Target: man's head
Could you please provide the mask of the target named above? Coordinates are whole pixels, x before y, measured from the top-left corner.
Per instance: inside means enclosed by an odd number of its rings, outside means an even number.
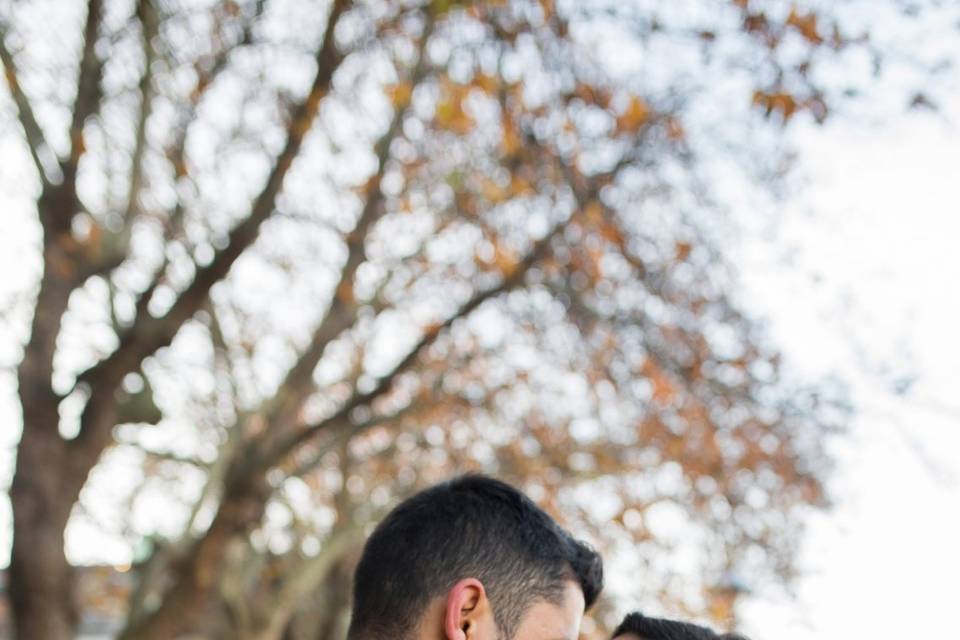
[[[429,488],[398,505],[375,530],[365,547],[355,575],[353,616],[349,636],[350,640],[576,640],[582,615],[602,590],[602,563],[599,555],[567,533],[523,494],[505,483],[482,476],[466,476]]]
[[[704,627],[689,623],[659,618],[653,618],[647,617],[640,613],[634,612],[626,616],[613,635],[613,640],[747,640],[741,636],[730,634],[719,635]]]

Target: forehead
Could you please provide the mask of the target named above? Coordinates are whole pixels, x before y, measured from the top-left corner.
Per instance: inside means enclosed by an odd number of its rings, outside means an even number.
[[[568,581],[565,586],[562,605],[541,601],[532,605],[522,620],[515,636],[515,640],[574,640],[578,637],[585,606],[583,594],[579,585],[572,581]]]

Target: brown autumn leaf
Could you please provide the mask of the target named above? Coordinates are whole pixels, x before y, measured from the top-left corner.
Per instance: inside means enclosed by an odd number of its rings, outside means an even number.
[[[583,208],[583,215],[586,222],[591,225],[600,225],[603,221],[603,204],[594,199],[587,203]]]
[[[754,92],[752,100],[753,104],[764,110],[765,117],[769,117],[776,112],[780,115],[784,123],[788,122],[798,110],[800,105],[795,97],[788,93],[782,91],[768,92],[758,90]]]
[[[491,95],[495,94],[500,87],[501,81],[497,76],[483,73],[478,73],[473,78],[470,84],[475,88]]]
[[[818,17],[816,13],[812,11],[803,15],[794,6],[790,12],[786,24],[794,28],[807,40],[813,44],[819,45],[823,43],[823,37],[819,34],[817,25]]]
[[[668,404],[673,400],[677,393],[677,389],[675,385],[658,365],[653,360],[648,358],[644,363],[641,372],[653,387],[653,399],[657,402],[664,405]]]
[[[512,197],[520,197],[530,195],[535,193],[535,189],[528,179],[523,176],[518,174],[511,175],[511,180],[509,188],[509,192]]]
[[[617,119],[616,129],[618,133],[635,133],[639,131],[641,127],[649,121],[651,113],[650,109],[645,101],[641,98],[637,96],[632,96],[626,109]]]
[[[435,122],[438,127],[462,135],[469,133],[474,128],[475,124],[474,118],[466,112],[464,103],[471,89],[469,85],[460,85],[447,80],[442,83],[441,95],[435,110]]]
[[[769,22],[766,16],[762,11],[757,13],[748,13],[744,16],[743,29],[749,33],[755,33],[764,35],[768,35],[769,31]]]
[[[605,109],[609,107],[611,99],[611,94],[608,88],[596,86],[585,82],[578,82],[575,87],[574,94],[586,103],[593,104]]]
[[[405,81],[390,85],[384,90],[391,104],[395,108],[400,108],[409,104],[412,94],[412,86],[408,81]]]
[[[497,269],[505,276],[511,275],[516,269],[519,262],[519,258],[516,252],[501,241],[494,242],[494,257],[493,262]]]
[[[496,181],[488,177],[484,176],[480,178],[480,191],[484,198],[491,203],[498,204],[506,200],[510,195],[509,190]]]
[[[502,155],[506,157],[512,157],[522,149],[522,141],[514,121],[508,114],[504,113],[501,118],[501,136],[500,147]]]

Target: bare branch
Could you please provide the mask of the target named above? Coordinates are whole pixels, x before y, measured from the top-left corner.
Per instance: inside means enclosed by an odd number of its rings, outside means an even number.
[[[152,99],[154,95],[151,70],[159,52],[153,41],[159,31],[159,17],[152,0],[138,0],[137,14],[141,22],[142,40],[145,68],[140,83],[141,102],[136,133],[136,142],[131,162],[132,170],[125,210],[123,234],[128,234],[133,221],[139,211],[139,196],[142,189],[143,157],[146,151],[146,124],[152,112]],[[244,21],[242,35],[237,43],[223,46],[217,53],[209,66],[196,66],[196,83],[187,103],[187,108],[180,116],[173,142],[165,152],[173,168],[175,180],[187,179],[186,146],[189,132],[203,98],[219,76],[227,67],[230,56],[238,47],[249,45],[253,39],[252,26],[265,10],[266,0],[258,0],[254,14]],[[183,200],[179,197],[174,208],[164,220],[164,244],[174,237],[181,227],[185,209]],[[165,258],[154,278],[138,300],[135,318],[143,316],[154,292],[163,282],[167,262]],[[123,259],[124,255],[118,255],[98,266],[97,272],[113,269]]]
[[[418,403],[411,403],[390,414],[373,416],[367,420],[357,423],[350,423],[345,416],[339,425],[332,425],[327,429],[335,431],[329,440],[325,441],[311,456],[308,460],[300,464],[289,473],[289,477],[300,477],[308,473],[318,466],[326,454],[341,446],[370,429],[385,424],[393,424],[421,408]]]
[[[356,393],[333,415],[285,439],[278,440],[278,444],[259,460],[266,465],[275,464],[291,452],[323,431],[341,429],[342,433],[335,436],[334,443],[349,438],[377,424],[397,418],[414,407],[406,407],[393,416],[378,416],[359,424],[350,426],[349,414],[358,407],[368,405],[377,398],[387,393],[398,376],[409,368],[420,354],[435,341],[442,331],[448,328],[457,320],[467,316],[484,302],[520,285],[528,270],[546,255],[553,239],[566,227],[567,220],[556,225],[549,234],[536,243],[528,255],[513,268],[498,286],[477,293],[442,324],[428,328],[418,343],[391,371],[381,378],[371,391],[364,393]],[[558,161],[560,168],[581,207],[590,200],[597,197],[599,190],[598,184],[603,184],[614,178],[625,164],[619,163],[609,172],[596,176],[585,177],[576,168]]]
[[[133,440],[121,440],[116,444],[140,451],[148,458],[152,460],[171,462],[188,465],[200,469],[206,470],[210,468],[213,463],[207,462],[197,457],[191,456],[185,456],[169,450],[163,451],[153,449]]]
[[[83,129],[87,120],[99,111],[102,97],[102,92],[100,84],[103,66],[96,52],[96,44],[103,13],[103,0],[88,0],[86,21],[84,31],[84,42],[77,84],[77,92],[73,110],[70,128],[70,136],[71,146],[68,158],[60,164],[63,177],[62,188],[69,194],[74,195],[79,161],[85,150]]]
[[[215,460],[210,466],[199,496],[194,502],[183,528],[183,534],[176,544],[185,549],[192,539],[197,520],[202,510],[221,487],[229,464],[241,440],[245,416],[240,414],[231,425],[226,425],[226,437],[218,449],[218,454]],[[240,407],[234,382],[233,368],[230,356],[215,309],[211,307],[209,311],[211,320],[209,328],[214,347],[214,358],[216,363],[228,372],[227,377],[230,387],[231,400],[234,407]]]
[[[90,384],[95,393],[110,394],[125,374],[135,370],[144,358],[170,343],[182,325],[206,303],[211,288],[225,277],[236,260],[257,238],[261,224],[271,216],[284,181],[318,112],[321,101],[329,90],[333,75],[343,58],[334,41],[335,26],[349,4],[349,0],[336,0],[332,8],[323,41],[316,55],[317,70],[309,94],[296,108],[288,130],[286,145],[275,161],[267,182],[254,202],[250,215],[231,231],[226,247],[218,251],[209,265],[198,270],[193,281],[179,296],[167,314],[158,319],[144,313],[136,319],[133,326],[121,337],[119,346],[112,354],[82,374],[78,381]],[[102,449],[109,440],[109,430],[112,426],[95,411],[89,410],[96,405],[90,403],[81,420],[81,431],[76,441],[80,447],[92,438],[96,441],[95,449]]]
[[[422,81],[427,71],[425,51],[432,31],[433,21],[429,20],[421,38],[417,59],[409,79],[411,90],[403,101],[398,104],[387,130],[374,147],[379,168],[366,185],[367,197],[355,228],[347,236],[348,255],[340,274],[329,309],[314,332],[311,343],[288,373],[279,391],[268,420],[271,425],[267,432],[276,434],[292,423],[307,397],[314,387],[312,375],[326,348],[331,342],[355,323],[359,306],[353,294],[353,282],[358,268],[366,259],[365,244],[370,230],[384,213],[384,196],[381,185],[387,166],[392,142],[401,134],[402,124],[408,111],[412,89]]]
[[[128,226],[138,207],[138,201],[143,181],[143,157],[147,148],[146,133],[147,123],[152,112],[153,96],[152,68],[156,57],[156,51],[152,42],[159,30],[159,19],[151,0],[138,0],[137,12],[141,25],[141,33],[144,68],[139,84],[140,102],[135,138],[135,144],[131,160],[131,172],[124,224]]]
[[[151,0],[138,0],[136,11],[141,26],[141,45],[144,67],[139,83],[140,103],[134,135],[134,146],[131,156],[131,166],[126,205],[123,212],[123,226],[117,233],[107,232],[110,236],[99,241],[96,251],[91,251],[80,265],[79,273],[84,277],[106,274],[116,268],[127,258],[129,239],[132,225],[139,208],[139,199],[143,185],[143,160],[147,147],[146,131],[153,107],[153,69],[156,56],[153,41],[159,30],[159,19]]]
[[[268,614],[267,627],[276,632],[276,636],[270,637],[279,637],[296,608],[321,582],[338,560],[362,539],[363,523],[354,522],[335,528],[328,536],[321,550],[316,555],[302,559],[286,577],[280,590],[269,598],[269,604],[262,609]]]
[[[6,46],[5,40],[7,31],[6,26],[0,22],[0,61],[3,65],[8,86],[17,109],[19,121],[23,129],[28,149],[38,174],[43,190],[49,189],[51,183],[42,162],[41,155],[41,149],[49,150],[49,146],[46,141],[41,128],[37,121],[31,104],[20,84],[16,65],[12,54]]]
[[[180,122],[173,144],[167,151],[167,156],[173,166],[176,179],[186,177],[188,172],[186,164],[185,150],[191,123],[195,122],[198,110],[209,90],[227,67],[231,55],[237,48],[251,44],[253,40],[253,24],[262,16],[266,6],[266,0],[258,0],[254,14],[243,25],[242,36],[236,44],[226,45],[219,49],[208,66],[194,65],[197,79],[193,90],[190,95],[187,107],[180,117]]]
[[[342,424],[352,411],[358,407],[367,405],[388,392],[399,375],[410,368],[422,352],[435,342],[441,333],[458,320],[467,316],[485,302],[519,286],[530,268],[544,257],[549,251],[551,242],[566,225],[565,221],[556,225],[550,233],[536,243],[524,259],[517,264],[503,279],[498,285],[476,293],[442,323],[427,328],[421,338],[414,346],[387,374],[380,378],[371,390],[363,393],[357,392],[333,415],[298,432],[278,442],[276,446],[268,450],[260,458],[259,463],[266,466],[272,466],[303,444],[334,426]]]

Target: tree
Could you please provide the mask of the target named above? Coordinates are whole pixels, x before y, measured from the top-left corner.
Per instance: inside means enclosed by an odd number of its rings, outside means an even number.
[[[37,178],[33,185],[42,263],[29,303],[32,319],[16,372],[23,427],[10,494],[14,531],[9,585],[18,639],[72,638],[77,618],[63,532],[102,508],[89,498],[109,485],[117,466],[133,465],[137,482],[121,495],[117,536],[144,550],[124,638],[171,638],[201,628],[211,607],[230,613],[231,637],[278,638],[324,581],[339,580],[364,528],[399,497],[457,470],[489,470],[522,484],[556,514],[603,545],[634,545],[646,559],[672,547],[650,522],[666,506],[683,512],[704,543],[703,597],[692,601],[656,567],[650,585],[663,596],[727,619],[736,571],[787,578],[804,507],[824,504],[822,434],[837,421],[823,388],[797,389],[781,379],[777,353],[731,299],[735,280],[705,211],[718,214],[703,174],[695,112],[709,96],[686,72],[687,59],[668,61],[662,77],[616,82],[585,46],[588,29],[610,19],[630,25],[635,41],[652,48],[667,37],[701,69],[722,69],[742,85],[741,116],[769,132],[800,116],[827,117],[830,93],[814,81],[817,63],[853,46],[829,17],[772,2],[686,3],[662,12],[622,3],[554,3],[548,0],[284,3],[277,1],[90,0],[81,16],[20,4],[2,18],[0,53],[16,129]],[[78,47],[43,48],[39,27]]]

